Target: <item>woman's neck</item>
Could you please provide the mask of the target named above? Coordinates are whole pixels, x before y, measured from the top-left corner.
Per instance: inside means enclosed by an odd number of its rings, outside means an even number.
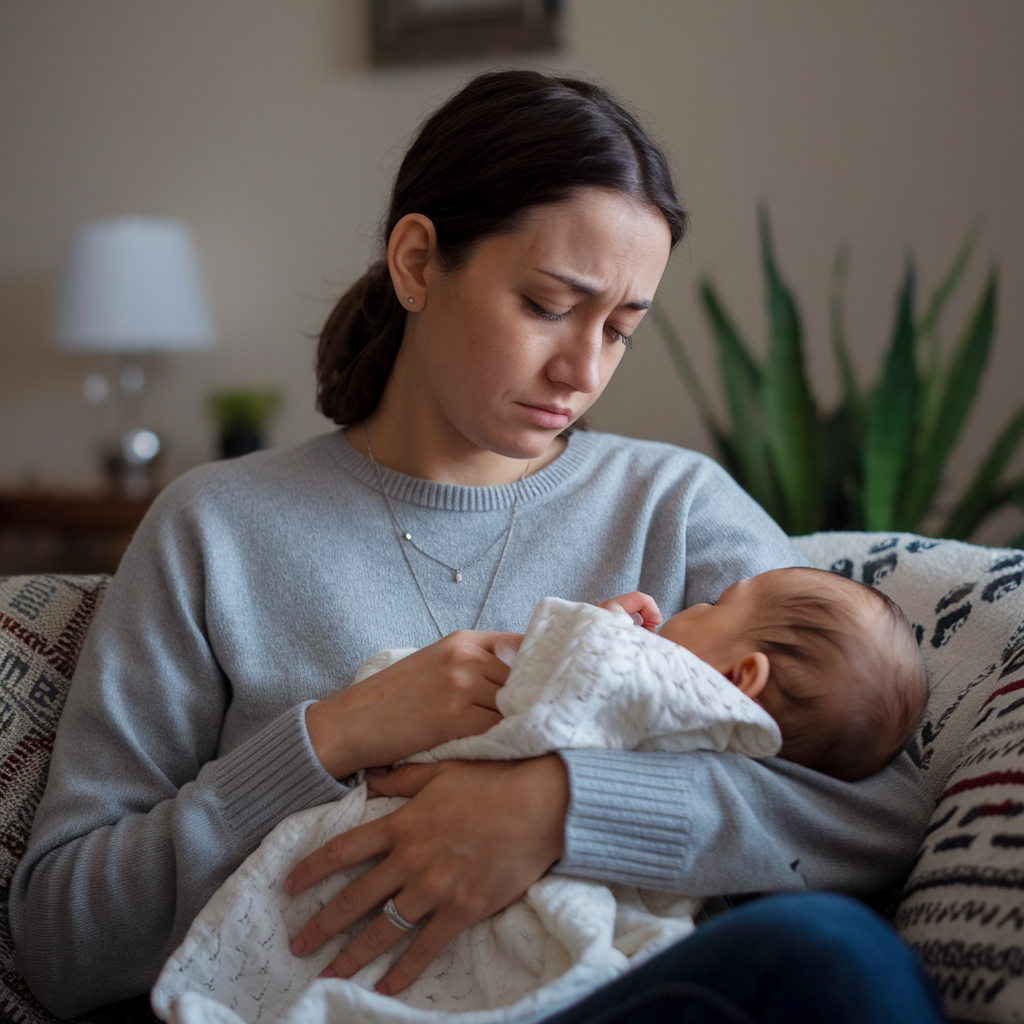
[[[525,469],[530,475],[547,466],[564,451],[567,441],[558,436],[539,457],[530,460],[508,458],[472,445],[463,438],[444,437],[441,432],[397,422],[395,418],[382,416],[376,411],[370,417],[347,428],[346,435],[351,444],[365,456],[371,456],[381,466],[421,479],[466,486],[492,486],[512,483],[521,478]]]

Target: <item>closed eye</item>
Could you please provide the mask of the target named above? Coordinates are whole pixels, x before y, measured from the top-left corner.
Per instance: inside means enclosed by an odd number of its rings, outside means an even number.
[[[567,318],[573,310],[571,308],[562,313],[553,313],[545,309],[529,297],[524,295],[523,298],[529,308],[539,317],[550,322],[559,322]]]
[[[572,312],[572,308],[561,313],[552,313],[527,296],[523,295],[523,300],[534,314],[547,321],[555,323],[565,320]],[[610,325],[606,327],[615,341],[619,341],[628,348],[632,350],[632,335],[626,336]]]

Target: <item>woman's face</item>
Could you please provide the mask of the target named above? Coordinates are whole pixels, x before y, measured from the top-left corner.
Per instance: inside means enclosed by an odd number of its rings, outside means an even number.
[[[655,209],[610,190],[587,189],[565,203],[532,209],[516,231],[483,239],[463,268],[448,274],[430,261],[424,269],[425,295],[422,312],[411,313],[400,357],[412,361],[417,403],[469,446],[516,459],[539,457],[565,427],[580,417],[599,397],[626,350],[622,339],[631,335],[650,306],[670,253],[670,232],[663,216]]]

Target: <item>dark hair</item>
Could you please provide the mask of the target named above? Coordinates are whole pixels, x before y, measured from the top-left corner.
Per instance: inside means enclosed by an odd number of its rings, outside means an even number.
[[[574,79],[549,77],[533,71],[513,70],[479,75],[426,120],[404,158],[394,184],[388,213],[382,224],[381,241],[385,250],[393,228],[403,216],[416,212],[430,218],[436,230],[438,258],[446,270],[459,270],[482,238],[513,229],[528,209],[564,201],[587,186],[613,189],[655,207],[665,216],[674,248],[687,228],[687,216],[676,196],[666,158],[635,117],[598,86]],[[322,329],[315,364],[318,383],[318,408],[338,424],[355,422],[367,416],[378,404],[402,340],[407,315],[394,293],[386,259],[379,257],[338,302]]]
[[[845,781],[856,781],[875,773],[891,761],[907,744],[924,712],[928,694],[928,684],[914,632],[900,607],[881,591],[822,569],[795,567],[772,571],[772,577],[806,576],[810,585],[806,589],[773,591],[762,616],[748,627],[747,635],[770,660],[770,677],[786,702],[776,717],[783,735],[782,757]],[[864,647],[864,622],[850,622],[846,605],[832,598],[829,592],[855,598],[874,611],[872,636],[875,642],[871,652]],[[841,721],[824,722],[818,713],[824,703],[826,687],[841,687],[852,698]]]

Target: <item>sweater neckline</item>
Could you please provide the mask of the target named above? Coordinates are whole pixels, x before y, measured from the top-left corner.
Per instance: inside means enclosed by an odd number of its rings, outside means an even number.
[[[575,475],[587,461],[594,449],[594,441],[587,431],[578,430],[569,436],[565,450],[555,460],[538,472],[528,476],[520,483],[485,486],[471,486],[443,483],[411,476],[380,466],[381,479],[389,498],[423,507],[449,511],[491,511],[511,507],[520,492],[520,504],[538,499],[556,490]],[[380,490],[377,472],[372,462],[351,444],[342,427],[333,435],[332,453],[345,471],[376,492]]]

